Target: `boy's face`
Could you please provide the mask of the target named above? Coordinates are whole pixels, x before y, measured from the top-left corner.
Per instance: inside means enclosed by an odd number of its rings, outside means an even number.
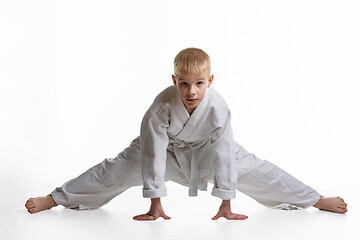
[[[183,74],[180,76],[176,77],[172,74],[173,83],[177,88],[179,92],[180,97],[185,107],[190,115],[200,103],[204,97],[207,88],[209,88],[213,81],[213,76],[206,73],[198,72],[200,73],[191,73]]]

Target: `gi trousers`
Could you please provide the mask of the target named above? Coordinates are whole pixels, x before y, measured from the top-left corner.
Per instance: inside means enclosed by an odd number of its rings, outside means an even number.
[[[142,185],[140,149],[140,141],[137,137],[128,147],[115,158],[108,158],[88,170],[76,178],[67,182],[62,186],[55,189],[51,194],[56,203],[67,208],[82,210],[83,209],[95,209],[101,207],[120,194],[131,187]],[[238,150],[236,153],[236,157],[238,172],[238,181],[236,189],[254,199],[258,202],[268,207],[288,209],[294,209],[294,207],[305,208],[312,206],[320,199],[320,195],[314,190],[275,165],[265,160],[261,160],[254,155],[248,152],[241,146],[237,144]],[[168,150],[167,157],[165,179],[167,181],[173,181],[189,187],[189,181],[177,162],[174,153]]]

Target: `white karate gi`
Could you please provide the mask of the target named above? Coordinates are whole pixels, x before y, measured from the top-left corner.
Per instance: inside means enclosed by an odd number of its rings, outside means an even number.
[[[166,197],[166,190],[165,181],[170,180],[189,187],[189,196],[197,196],[197,189],[206,190],[208,181],[213,183],[212,195],[224,199],[235,199],[235,189],[253,198],[265,206],[287,208],[294,206],[305,208],[313,205],[320,199],[320,195],[313,189],[299,181],[268,161],[259,160],[254,154],[248,153],[245,149],[234,141],[232,136],[230,111],[222,97],[212,88],[207,89],[204,99],[190,116],[183,104],[175,86],[171,86],[158,95],[144,117],[141,126],[140,136],[133,141],[128,148],[118,154],[117,158],[107,159],[93,167],[78,177],[65,183],[62,187],[55,189],[51,194],[57,204],[74,209],[90,209],[100,207],[130,187],[143,185],[143,197],[148,198]]]

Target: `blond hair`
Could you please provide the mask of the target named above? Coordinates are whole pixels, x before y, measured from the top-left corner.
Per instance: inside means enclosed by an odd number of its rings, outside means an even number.
[[[203,72],[208,74],[209,76],[211,73],[211,63],[209,55],[204,51],[202,49],[196,48],[186,48],[179,52],[174,59],[174,74],[177,78],[178,77],[182,74],[184,74],[196,72]]]

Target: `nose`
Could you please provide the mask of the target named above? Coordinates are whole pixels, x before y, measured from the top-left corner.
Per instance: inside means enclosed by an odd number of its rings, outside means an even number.
[[[195,88],[192,84],[189,89],[188,95],[189,94],[190,95],[194,95],[195,93]]]

